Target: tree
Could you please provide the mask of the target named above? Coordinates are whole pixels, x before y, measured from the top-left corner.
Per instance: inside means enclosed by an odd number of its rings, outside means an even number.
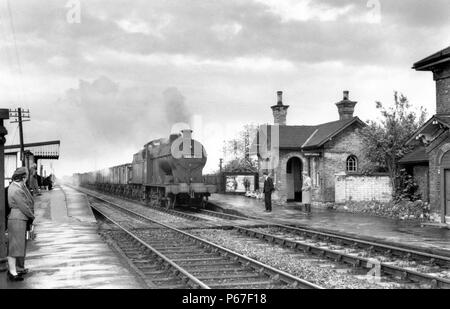
[[[405,143],[419,127],[423,125],[427,116],[426,110],[421,106],[418,112],[413,109],[406,96],[394,91],[394,105],[387,108],[380,102],[376,102],[376,109],[381,113],[381,118],[380,122],[372,121],[367,121],[368,125],[361,130],[366,155],[369,160],[377,165],[379,170],[383,170],[389,173],[395,196],[404,188],[399,188],[402,182],[400,181],[401,177],[397,161],[412,150],[411,146],[406,146]]]
[[[252,140],[256,135],[257,126],[251,124],[249,125],[245,125],[242,130],[238,133],[236,137],[230,140],[224,142],[224,155],[230,158],[226,163],[223,170],[226,171],[233,171],[237,170],[246,171],[257,171],[257,160],[255,156],[250,155],[250,151]]]

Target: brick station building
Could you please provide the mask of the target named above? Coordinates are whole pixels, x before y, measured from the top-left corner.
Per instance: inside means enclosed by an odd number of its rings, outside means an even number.
[[[431,211],[440,215],[442,223],[450,223],[450,46],[414,64],[413,69],[420,71],[429,71],[433,72],[433,77],[436,83],[436,114],[423,125],[406,143],[415,149],[410,153],[404,156],[400,161],[415,178],[419,186],[419,190],[422,194],[422,199],[430,202]]]
[[[281,202],[296,201],[301,202],[302,198],[301,190],[302,186],[302,172],[307,171],[311,178],[313,186],[312,195],[312,202],[333,202],[335,198],[335,176],[340,173],[349,174],[356,174],[364,168],[368,161],[364,158],[362,139],[359,130],[366,125],[358,117],[354,116],[354,109],[357,102],[349,100],[349,91],[344,91],[342,100],[336,104],[339,117],[336,121],[309,126],[301,125],[292,126],[286,124],[288,105],[283,105],[282,92],[279,90],[277,104],[271,107],[274,118],[274,124],[278,125],[279,135],[279,163],[272,173],[276,190],[272,198]],[[270,138],[273,125],[266,125],[267,145],[271,144]]]

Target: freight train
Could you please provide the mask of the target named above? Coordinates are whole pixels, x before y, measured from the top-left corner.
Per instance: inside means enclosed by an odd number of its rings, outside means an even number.
[[[173,209],[175,206],[205,208],[208,197],[217,190],[216,186],[204,183],[202,172],[207,160],[207,154],[202,144],[192,138],[192,130],[184,130],[179,134],[172,134],[167,138],[156,139],[144,145],[142,149],[134,155],[131,163],[120,165],[97,171],[73,175],[74,182],[78,185],[114,194],[125,197],[144,201],[152,206],[160,206]]]

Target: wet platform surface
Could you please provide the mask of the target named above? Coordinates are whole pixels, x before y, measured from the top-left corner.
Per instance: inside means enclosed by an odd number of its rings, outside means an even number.
[[[307,215],[300,210],[300,203],[290,203],[286,205],[273,204],[271,213],[265,213],[264,200],[260,200],[237,195],[213,194],[208,201],[213,204],[221,208],[230,213],[237,211],[244,215],[260,217],[275,222],[281,220],[285,223],[314,228],[331,232],[337,232],[346,234],[350,236],[355,236],[362,237],[369,240],[374,240],[390,244],[419,248],[434,253],[444,254],[450,256],[450,230],[447,228],[441,228],[430,226],[421,227],[420,222],[405,221],[368,215],[334,211],[325,209],[318,209],[313,206],[311,215]]]
[[[5,273],[0,274],[0,288],[76,288],[106,288],[110,289],[135,288],[143,288],[140,284],[110,248],[100,237],[97,232],[97,226],[95,218],[87,202],[85,195],[67,187],[56,187],[51,191],[43,191],[43,194],[35,198],[35,231],[36,239],[28,242],[26,266],[30,271],[23,282],[14,282],[6,281]]]

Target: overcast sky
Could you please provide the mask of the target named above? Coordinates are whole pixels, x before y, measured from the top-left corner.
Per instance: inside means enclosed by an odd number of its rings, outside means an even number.
[[[349,90],[351,99],[358,101],[355,114],[363,120],[376,119],[375,101],[391,104],[395,89],[405,94],[413,105],[426,107],[431,115],[435,112],[435,89],[431,73],[413,71],[411,67],[413,63],[450,45],[450,2],[446,0],[313,0],[136,0],[90,1],[44,0],[0,0],[0,108],[30,108],[32,121],[24,124],[25,143],[61,139],[61,159],[54,164],[56,174],[61,175],[130,162],[133,154],[145,143],[153,139],[168,136],[173,122],[188,121],[194,128],[194,136],[204,144],[209,155],[207,171],[216,169],[221,154],[221,142],[246,123],[273,123],[270,106],[276,103],[276,91],[284,90],[284,103],[290,105],[287,124],[296,125],[316,124],[339,119],[335,103],[342,99],[342,90]],[[8,123],[7,144],[19,143],[16,126]],[[77,1],[81,9],[77,16]]]

